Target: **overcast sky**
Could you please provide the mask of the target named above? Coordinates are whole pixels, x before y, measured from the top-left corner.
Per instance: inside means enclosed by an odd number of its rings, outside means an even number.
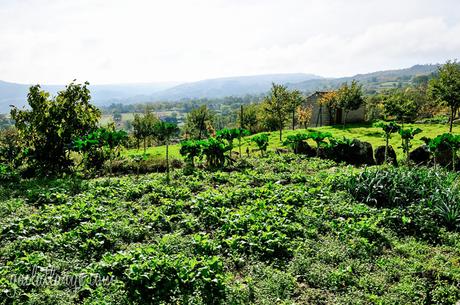
[[[272,73],[301,72],[318,74],[324,76],[343,76],[386,69],[407,67],[420,63],[436,63],[460,57],[460,0],[264,0],[164,0],[0,0],[0,80],[25,83],[60,84],[76,79],[94,84],[130,82],[187,81],[218,77]]]

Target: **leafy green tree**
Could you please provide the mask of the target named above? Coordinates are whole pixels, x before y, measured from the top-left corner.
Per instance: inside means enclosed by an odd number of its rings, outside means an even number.
[[[133,136],[137,139],[138,149],[140,141],[143,141],[144,156],[146,155],[147,145],[147,140],[152,137],[155,131],[155,126],[159,121],[158,117],[153,113],[147,110],[143,115],[135,114],[134,119],[132,124],[133,128]]]
[[[233,141],[238,137],[239,129],[233,129],[223,128],[225,129],[218,130],[216,133],[216,138],[219,139],[223,139],[227,141],[229,145],[233,148]]]
[[[302,105],[305,101],[305,99],[303,95],[300,91],[296,90],[292,90],[294,91],[290,92],[289,105],[288,107],[291,114],[292,126],[292,130],[295,130],[296,122],[296,116],[298,107]]]
[[[396,90],[387,94],[384,99],[384,111],[387,116],[392,117],[403,124],[406,122],[410,122],[414,120],[417,116],[419,108],[416,102],[407,91]]]
[[[337,102],[338,106],[344,111],[343,125],[345,128],[348,114],[351,111],[359,109],[364,103],[364,99],[363,95],[362,86],[357,81],[353,80],[351,85],[345,84],[338,90]]]
[[[201,139],[209,137],[213,130],[215,116],[214,113],[209,110],[206,105],[204,105],[190,111],[186,117],[184,130],[187,138],[202,140]]]
[[[319,100],[318,103],[320,107],[326,107],[327,110],[331,121],[331,124],[335,124],[338,122],[335,122],[336,118],[336,114],[339,107],[338,102],[339,92],[337,91],[331,91],[323,94]]]
[[[263,103],[263,107],[267,120],[272,122],[279,130],[279,138],[282,142],[282,132],[285,125],[286,124],[289,111],[289,105],[291,97],[286,87],[282,85],[278,85],[273,83],[271,90],[268,96],[264,99]]]
[[[39,85],[30,87],[27,99],[30,109],[19,109],[15,107],[11,110],[11,116],[14,120],[21,140],[28,151],[28,157],[32,166],[46,173],[56,174],[62,171],[68,171],[73,163],[70,156],[70,150],[73,139],[95,129],[100,117],[100,111],[90,103],[90,92],[88,88],[89,83],[79,84],[72,82],[62,91],[58,92],[56,97],[51,98],[49,93],[43,91]]]
[[[386,164],[388,160],[387,159],[388,155],[389,143],[389,139],[391,138],[391,134],[394,133],[398,132],[401,128],[399,125],[394,122],[389,122],[389,123],[381,121],[374,124],[375,128],[376,127],[382,128],[385,134],[385,144],[384,163]]]
[[[269,138],[268,134],[258,134],[251,138],[251,141],[255,143],[257,146],[262,155],[264,155],[267,150],[269,142]]]
[[[261,131],[261,109],[260,104],[250,104],[243,107],[243,115],[241,115],[241,111],[240,110],[239,115],[240,125],[246,129],[247,129],[252,133],[256,133]]]
[[[429,92],[431,97],[432,97],[441,103],[450,106],[450,123],[449,132],[452,132],[453,122],[456,116],[458,110],[460,106],[460,64],[456,61],[447,61],[444,65],[439,68],[438,75],[434,78],[430,80],[429,85]]]
[[[172,138],[176,137],[179,133],[179,129],[177,124],[165,122],[164,121],[160,121],[154,125],[154,131],[153,136],[158,144],[162,144],[166,146],[166,164],[167,182],[169,183],[170,179],[169,160],[169,145]]]

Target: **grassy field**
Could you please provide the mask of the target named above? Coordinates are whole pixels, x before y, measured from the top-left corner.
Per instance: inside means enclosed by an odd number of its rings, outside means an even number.
[[[307,130],[320,130],[324,132],[330,132],[335,137],[339,137],[356,138],[362,141],[366,141],[371,143],[374,149],[381,145],[385,145],[384,134],[382,130],[369,124],[356,124],[347,126],[344,130],[341,126],[326,126]],[[422,137],[432,138],[448,131],[448,126],[439,124],[405,124],[405,128],[413,127],[414,128],[421,128],[423,132],[417,135],[413,141],[413,148],[423,144]],[[393,134],[390,143],[396,151],[399,160],[403,157],[403,151],[399,148],[401,145],[401,140],[399,134]],[[283,147],[279,139],[279,132],[270,132],[270,139],[269,150],[274,150]],[[149,147],[147,153],[153,158],[160,158],[165,155],[165,146]],[[179,153],[180,145],[171,145],[170,150],[170,155],[175,158],[181,158]],[[243,154],[248,146],[251,150],[257,148],[254,144],[248,141],[252,136],[245,138],[245,143],[242,148]],[[306,131],[303,129],[298,129],[294,131],[286,129],[283,133],[283,139],[286,139],[287,136]],[[124,155],[135,155],[143,152],[143,150],[132,149],[124,151]],[[454,125],[453,133],[460,133],[460,126]],[[316,145],[312,140],[309,144]],[[235,147],[235,151],[239,150]]]

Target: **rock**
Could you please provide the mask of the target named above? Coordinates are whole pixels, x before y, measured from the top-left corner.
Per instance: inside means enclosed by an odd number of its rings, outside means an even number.
[[[375,160],[377,165],[379,165],[384,164],[385,158],[385,146],[381,146],[377,147],[375,151]],[[391,145],[389,145],[388,150],[387,162],[388,164],[392,164],[396,166],[398,165],[395,151]]]
[[[371,165],[375,164],[373,156],[373,152],[372,145],[367,142],[363,142],[355,138],[350,145],[343,143],[341,143],[329,149],[327,153],[328,157],[338,162],[345,162],[349,164],[356,165]]]
[[[288,149],[280,148],[276,148],[276,153],[279,154],[284,154],[289,153],[289,150]]]
[[[418,147],[409,153],[409,160],[418,165],[425,165],[429,164],[431,156],[427,145],[423,145]]]
[[[296,149],[295,153],[297,154],[301,154],[306,155],[310,157],[312,157],[316,156],[316,149],[312,148],[308,143],[304,142],[302,142]]]
[[[452,150],[446,145],[438,147],[435,157],[436,164],[445,167],[452,167]]]
[[[359,140],[355,139],[353,139],[351,147],[351,152],[350,154],[351,160],[349,160],[350,165],[351,164],[358,165],[374,165],[375,163],[373,155],[373,150],[372,145],[368,142],[363,142]]]

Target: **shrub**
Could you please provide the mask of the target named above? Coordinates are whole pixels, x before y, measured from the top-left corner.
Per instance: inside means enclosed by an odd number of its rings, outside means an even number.
[[[450,164],[452,166],[452,170],[456,170],[456,162],[458,151],[460,148],[460,135],[454,135],[450,133],[446,133],[437,136],[433,139],[429,139],[425,138],[424,139],[427,144],[431,152],[434,152],[436,162],[438,162],[442,165],[446,165],[446,166]],[[451,160],[447,160],[450,156]]]
[[[210,138],[201,142],[203,149],[203,153],[206,157],[206,162],[209,167],[213,168],[224,167],[226,160],[230,160],[230,156],[226,156],[226,152],[231,151],[232,147],[231,145],[225,143],[221,140],[214,138]]]
[[[402,139],[402,147],[403,151],[406,155],[406,159],[407,163],[409,160],[409,156],[411,147],[412,147],[411,141],[415,136],[423,131],[419,128],[413,129],[414,128],[409,128],[407,129],[401,129],[400,128],[399,133]]]
[[[17,182],[19,179],[19,174],[12,168],[9,165],[3,164],[0,163],[0,182]]]
[[[75,150],[81,152],[83,155],[83,162],[86,168],[99,170],[107,159],[111,165],[113,159],[118,155],[118,148],[127,140],[127,133],[122,130],[116,130],[113,126],[109,128],[100,128],[74,140],[73,145]],[[109,165],[109,171],[111,174],[111,169]]]
[[[181,147],[180,149],[180,153],[185,159],[185,161],[193,167],[194,167],[195,158],[201,158],[203,149],[202,143],[201,141],[193,140],[186,140],[188,141],[183,141],[180,143]]]
[[[11,127],[6,129],[0,129],[0,162],[9,164],[14,167],[18,167],[23,160],[22,159],[23,148],[21,147],[19,135],[16,129]]]
[[[49,93],[42,90],[39,85],[30,87],[27,99],[30,109],[20,109],[13,107],[11,111],[11,116],[14,121],[24,147],[28,149],[28,155],[29,165],[36,168],[44,174],[61,174],[69,171],[73,163],[69,152],[74,138],[81,136],[85,133],[96,128],[100,115],[100,111],[90,103],[90,92],[88,87],[89,83],[77,84],[72,82],[63,90],[58,92],[56,96],[51,98]]]
[[[288,146],[292,149],[295,154],[310,154],[312,149],[310,147],[306,141],[308,140],[308,135],[304,133],[299,133],[295,135],[289,135],[287,138],[283,143],[284,146]]]
[[[386,164],[388,160],[388,156],[389,140],[391,138],[391,134],[399,131],[401,127],[397,124],[394,122],[390,122],[388,123],[381,121],[374,124],[375,127],[381,127],[385,134],[385,146],[384,163]]]
[[[325,139],[330,138],[332,138],[332,134],[328,132],[322,132],[315,131],[311,132],[307,135],[309,139],[311,139],[316,142],[317,148],[316,152],[317,157],[319,157],[320,151],[321,146],[325,146],[326,144]]]
[[[257,146],[262,155],[264,155],[267,150],[269,141],[269,137],[268,134],[259,134],[251,138],[251,141],[255,143]]]

